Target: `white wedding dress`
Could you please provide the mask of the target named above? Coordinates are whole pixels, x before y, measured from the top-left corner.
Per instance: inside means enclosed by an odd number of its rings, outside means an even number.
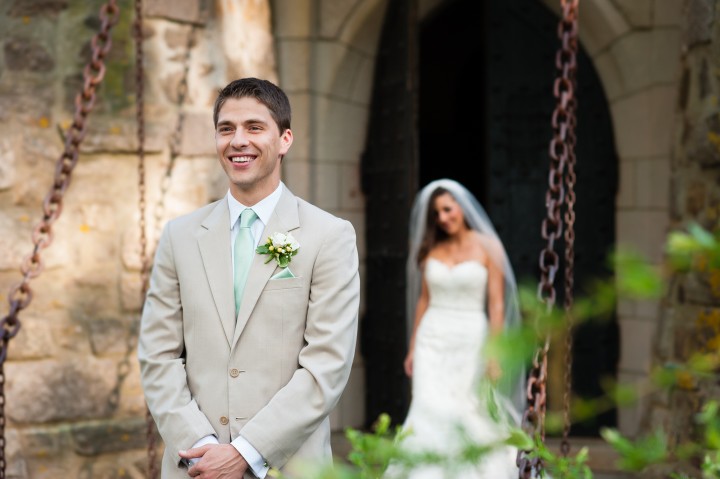
[[[480,354],[488,332],[488,321],[486,313],[487,268],[477,261],[467,261],[451,266],[432,258],[426,260],[425,277],[429,290],[430,303],[416,333],[412,382],[412,400],[403,427],[406,436],[400,444],[403,449],[417,453],[430,452],[453,458],[463,446],[463,437],[468,438],[476,444],[491,444],[507,437],[507,427],[493,420],[478,392],[477,384],[485,368]],[[428,465],[417,467],[404,473],[395,465],[391,465],[386,476],[394,478],[427,479],[457,478],[470,479],[514,479],[518,477],[518,469],[516,465],[517,449],[509,447],[502,447],[482,456],[477,463],[464,465],[451,459],[451,465]]]

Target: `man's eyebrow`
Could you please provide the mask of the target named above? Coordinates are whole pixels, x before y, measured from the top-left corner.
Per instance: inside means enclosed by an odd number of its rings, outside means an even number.
[[[241,122],[244,124],[263,124],[263,125],[267,124],[267,121],[263,119],[259,119],[251,118]]]
[[[267,125],[268,123],[266,120],[257,118],[250,118],[241,122],[242,125],[257,124]],[[235,125],[236,123],[231,120],[225,119],[221,119],[223,120],[218,120],[217,125]]]

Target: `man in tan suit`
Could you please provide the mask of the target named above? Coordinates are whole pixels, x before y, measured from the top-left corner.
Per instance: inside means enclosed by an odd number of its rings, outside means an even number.
[[[281,181],[281,161],[293,142],[290,105],[285,93],[269,81],[247,78],[233,81],[219,93],[214,109],[217,154],[230,183],[227,197],[168,222],[159,241],[141,322],[138,352],[145,397],[165,445],[161,478],[263,478],[271,467],[290,475],[300,465],[331,460],[329,415],[337,403],[347,383],[355,351],[359,303],[359,272],[354,226],[294,196]],[[254,222],[249,226],[253,239],[246,282],[234,283],[235,268],[243,262],[235,244],[243,211],[252,208]],[[274,234],[289,235],[294,252],[287,267],[274,256],[253,252]]]

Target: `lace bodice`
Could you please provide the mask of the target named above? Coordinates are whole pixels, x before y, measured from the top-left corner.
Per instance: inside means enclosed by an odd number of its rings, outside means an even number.
[[[469,260],[450,266],[434,258],[427,258],[425,275],[430,295],[430,302],[429,307],[433,307],[469,311],[485,311],[487,277],[488,273],[486,267],[476,260]]]

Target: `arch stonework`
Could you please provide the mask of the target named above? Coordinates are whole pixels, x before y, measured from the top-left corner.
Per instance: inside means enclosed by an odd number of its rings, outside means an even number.
[[[360,156],[364,145],[374,63],[386,0],[365,0],[326,2],[274,0],[273,4],[280,83],[291,95],[295,105],[296,151],[286,166],[286,180],[296,192],[351,220],[357,228],[362,260],[364,249],[364,213],[359,181]],[[619,162],[620,182],[615,211],[618,244],[633,247],[658,265],[662,259],[662,249],[669,224],[670,182],[670,160],[673,146],[675,109],[679,71],[681,2],[582,0],[580,8],[580,38],[600,77],[610,107]],[[621,333],[619,376],[622,383],[639,383],[647,380],[651,361],[651,350],[658,317],[658,302],[622,302],[617,306]],[[363,423],[362,358],[358,358],[348,391],[334,417],[336,426],[355,426]],[[620,411],[619,428],[627,434],[637,433],[642,406],[641,402]],[[420,0],[418,9],[422,15],[441,5],[443,0]],[[560,14],[559,2],[539,0],[554,12]],[[583,201],[580,184],[578,201]]]

